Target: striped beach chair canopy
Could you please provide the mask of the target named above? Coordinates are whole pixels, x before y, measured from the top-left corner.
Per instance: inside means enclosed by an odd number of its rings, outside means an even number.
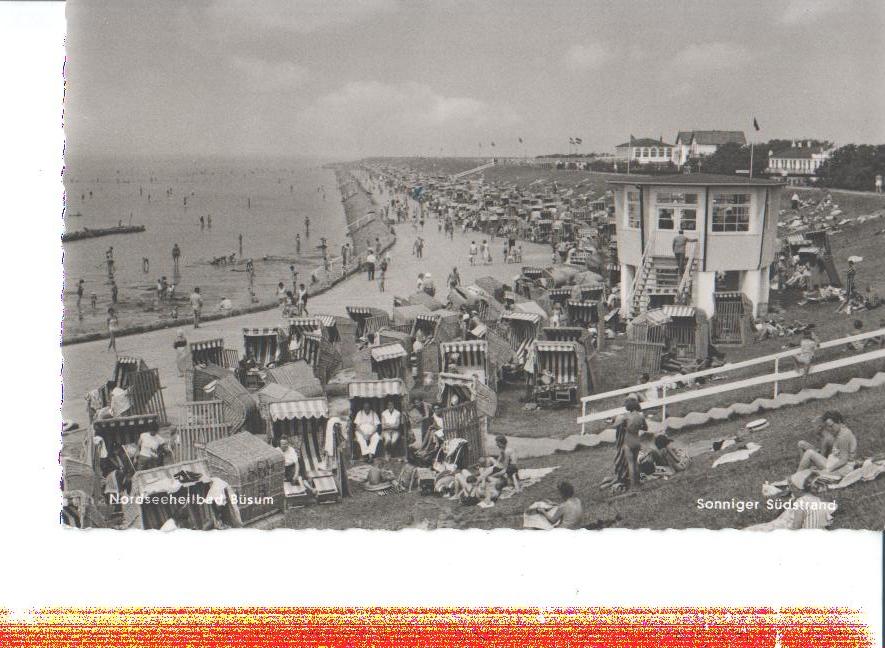
[[[583,327],[545,327],[543,330],[544,339],[548,341],[571,341],[578,342],[587,332]]]
[[[95,435],[103,438],[109,450],[114,446],[136,442],[141,433],[159,429],[159,415],[152,415],[126,416],[108,419],[96,419],[93,423],[93,431]]]
[[[397,343],[393,343],[371,348],[371,356],[373,361],[378,362],[382,362],[401,359],[407,357],[408,354],[401,344]]]
[[[282,343],[285,338],[285,334],[281,328],[271,327],[256,328],[242,328],[245,354],[252,356],[260,367],[264,367],[279,360],[284,347]]]
[[[190,341],[189,346],[192,358],[194,364],[212,364],[224,366],[224,340],[221,338],[191,342]]]
[[[132,494],[136,496],[148,496],[160,493],[175,493],[190,483],[211,483],[210,469],[204,459],[186,461],[141,471],[135,473],[132,478]],[[196,478],[193,482],[182,482],[177,476],[184,472],[191,474]]]
[[[674,305],[664,305],[660,310],[670,318],[689,318],[694,319],[696,315],[696,308],[688,305]]]
[[[402,396],[405,392],[405,387],[404,382],[400,379],[383,379],[381,380],[359,380],[353,381],[348,384],[348,397],[351,399],[357,398],[368,399],[383,399],[389,396]]]
[[[536,341],[533,346],[535,357],[536,372],[540,373],[546,370],[551,372],[556,384],[577,384],[579,380],[579,348],[577,342],[557,341]]]
[[[488,343],[484,340],[461,340],[463,341],[444,342],[439,344],[440,360],[442,371],[446,371],[453,366],[457,366],[472,369],[487,370],[488,360]],[[457,361],[453,363],[452,358],[457,354]]]
[[[288,319],[288,328],[290,337],[296,334],[313,333],[319,333],[326,337],[330,342],[337,342],[340,338],[335,317],[331,315],[319,315],[304,317],[293,317]]]
[[[573,324],[579,323],[584,325],[597,322],[599,317],[599,302],[591,300],[568,300],[567,307],[569,322]]]
[[[328,402],[326,398],[311,398],[292,401],[273,402],[268,405],[268,411],[272,421],[279,421],[303,419],[323,419],[328,418]]]

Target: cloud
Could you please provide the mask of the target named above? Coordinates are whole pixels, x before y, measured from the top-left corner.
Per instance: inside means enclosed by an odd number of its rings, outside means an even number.
[[[671,62],[670,66],[672,71],[682,75],[703,74],[737,68],[744,64],[753,57],[747,48],[728,42],[713,42],[708,43],[691,45],[678,52]]]
[[[839,12],[849,7],[851,3],[844,0],[790,0],[782,12],[780,19],[781,23],[789,25],[807,24],[818,20],[828,15]]]
[[[376,81],[355,81],[318,98],[313,104],[296,115],[293,124],[295,131],[319,153],[326,151],[346,151],[352,154],[399,153],[424,149],[428,147],[453,146],[457,142],[474,144],[477,140],[519,122],[519,116],[507,106],[495,105],[470,97],[448,96],[439,93],[427,84],[411,82],[397,83],[384,83]]]
[[[236,55],[231,60],[231,64],[234,70],[241,76],[243,81],[254,89],[266,91],[294,89],[303,85],[309,77],[309,70],[304,66],[292,61],[269,61],[258,57]]]
[[[394,11],[398,6],[397,0],[292,0],[272,2],[254,2],[254,0],[214,0],[209,9],[209,14],[216,22],[229,27],[256,27],[260,29],[276,29],[301,34],[317,32],[336,26],[359,22],[375,15]]]
[[[565,55],[565,64],[569,69],[577,71],[582,71],[599,69],[612,58],[611,52],[603,45],[599,43],[585,44],[576,44],[569,48]]]

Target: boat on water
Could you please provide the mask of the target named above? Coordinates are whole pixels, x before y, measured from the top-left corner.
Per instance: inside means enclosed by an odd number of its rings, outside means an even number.
[[[119,234],[137,233],[144,232],[146,228],[142,225],[121,225],[117,226],[104,228],[87,228],[70,232],[66,232],[62,234],[62,242],[67,242],[104,236]]]

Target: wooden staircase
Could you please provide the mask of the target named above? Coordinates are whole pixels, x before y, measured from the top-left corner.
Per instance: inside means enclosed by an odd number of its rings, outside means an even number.
[[[675,257],[654,256],[650,253],[654,248],[653,238],[648,243],[635,277],[629,306],[628,319],[632,319],[648,309],[653,296],[661,296],[666,303],[672,297],[672,302],[686,304],[691,302],[692,288],[698,270],[697,241],[688,241],[686,248],[686,267],[680,276]]]

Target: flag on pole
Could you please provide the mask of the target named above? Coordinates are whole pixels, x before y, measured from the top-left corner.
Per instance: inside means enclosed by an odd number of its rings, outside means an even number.
[[[756,118],[754,116],[753,121],[753,125],[755,130],[758,131],[760,130],[760,127]]]
[[[521,145],[523,143],[523,139],[520,137],[519,136],[518,140]]]
[[[576,144],[581,145],[582,143],[582,138],[575,138],[575,142]]]
[[[495,147],[495,143],[493,142],[491,142],[491,147]]]
[[[569,144],[572,145],[575,143],[574,138],[569,137]]]

